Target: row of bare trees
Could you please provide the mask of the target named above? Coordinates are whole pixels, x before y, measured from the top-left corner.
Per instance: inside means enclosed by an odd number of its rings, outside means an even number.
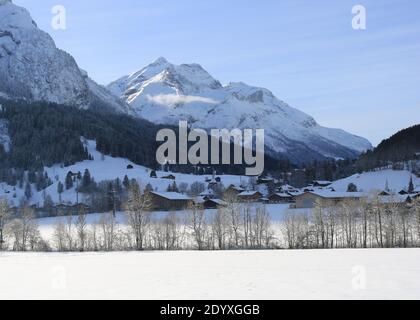
[[[281,226],[286,246],[293,249],[302,248],[384,248],[407,247],[420,247],[420,198],[409,204],[405,203],[399,203],[391,198],[387,201],[377,196],[371,196],[369,200],[353,201],[345,201],[333,206],[329,206],[319,201],[309,214],[300,214],[289,212],[286,216]]]
[[[88,215],[81,211],[78,215],[59,218],[51,231],[47,241],[42,239],[33,210],[24,205],[17,214],[12,214],[6,200],[0,200],[0,250],[27,251],[25,250],[40,251],[54,250],[61,251],[111,251],[134,250],[182,250],[187,249],[206,250],[257,249],[287,248],[294,249],[323,248],[367,248],[420,247],[420,199],[410,204],[383,203],[379,197],[373,197],[368,200],[342,202],[334,206],[320,202],[309,212],[290,210],[282,221],[273,223],[265,205],[249,203],[238,203],[234,197],[225,200],[225,206],[213,211],[208,211],[197,205],[192,205],[184,212],[155,213],[151,211],[151,200],[149,194],[134,182],[130,187],[124,213],[116,217],[111,212],[100,215]]]

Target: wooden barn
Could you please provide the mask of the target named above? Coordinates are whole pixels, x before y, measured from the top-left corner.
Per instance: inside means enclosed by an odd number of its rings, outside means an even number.
[[[185,195],[179,193],[173,192],[149,192],[152,200],[152,209],[155,210],[169,211],[172,210],[182,210],[187,208],[193,203],[193,199]]]

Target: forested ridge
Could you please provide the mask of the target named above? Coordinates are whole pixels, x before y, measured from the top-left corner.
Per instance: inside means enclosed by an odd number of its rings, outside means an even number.
[[[121,114],[102,113],[86,110],[82,110],[69,106],[65,106],[47,103],[3,102],[0,114],[0,119],[6,119],[11,143],[10,153],[5,151],[3,146],[0,151],[0,163],[3,168],[17,168],[27,170],[37,170],[47,166],[61,163],[66,166],[91,158],[83,144],[80,137],[97,141],[97,149],[105,155],[118,156],[127,158],[134,162],[148,167],[155,168],[156,132],[162,128],[146,121]]]

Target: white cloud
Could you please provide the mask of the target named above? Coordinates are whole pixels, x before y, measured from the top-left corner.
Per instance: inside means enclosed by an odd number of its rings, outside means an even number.
[[[196,103],[213,104],[217,104],[219,102],[215,100],[214,99],[196,96],[191,96],[171,94],[158,94],[160,95],[150,96],[152,95],[147,95],[147,99],[152,102],[163,105],[167,105],[172,106],[179,104]]]

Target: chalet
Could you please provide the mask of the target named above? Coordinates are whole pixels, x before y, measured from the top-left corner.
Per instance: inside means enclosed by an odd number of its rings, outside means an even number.
[[[170,174],[171,175],[163,176],[162,179],[171,180],[176,180],[176,177],[174,175]]]
[[[269,177],[259,177],[257,181],[257,184],[269,184],[274,183],[274,179]]]
[[[63,204],[59,204],[54,207],[55,210],[54,210],[57,216],[72,215],[76,215],[80,213],[84,213],[87,214],[92,212],[92,208],[88,205],[83,203],[75,204],[67,204],[61,203]]]
[[[382,196],[390,196],[391,195],[390,192],[384,191],[382,191],[377,195]]]
[[[224,195],[224,197],[227,198],[237,197],[240,193],[245,191],[245,189],[244,188],[233,185],[231,185],[225,190]]]
[[[296,188],[290,185],[286,184],[282,186],[279,189],[280,193],[299,193],[300,191]]]
[[[244,191],[240,193],[237,195],[239,201],[244,202],[255,202],[260,201],[260,199],[264,196],[258,191]]]
[[[313,181],[313,186],[316,187],[327,187],[331,185],[333,183],[330,181],[324,181],[320,180],[317,180]]]
[[[206,199],[208,200],[204,200],[203,205],[204,209],[216,209],[221,207],[225,207],[227,204],[223,200],[217,199]]]
[[[193,199],[185,195],[179,193],[173,192],[150,192],[152,203],[152,210],[161,210],[165,211],[174,210],[182,210],[187,208],[193,203]]]
[[[408,192],[407,191],[403,189],[403,191],[402,189],[399,193],[399,195],[408,195]]]
[[[205,199],[212,199],[216,198],[216,195],[213,189],[210,188],[206,190],[199,195],[201,197]]]
[[[358,202],[367,197],[365,194],[357,192],[342,192],[320,191],[314,192],[306,192],[295,197],[295,208],[314,208],[317,203],[321,203],[325,206],[334,206],[338,205],[343,202],[347,201],[351,201]]]
[[[294,201],[294,197],[291,194],[287,193],[275,193],[271,195],[268,197],[269,203],[275,204],[278,203],[291,203]]]

